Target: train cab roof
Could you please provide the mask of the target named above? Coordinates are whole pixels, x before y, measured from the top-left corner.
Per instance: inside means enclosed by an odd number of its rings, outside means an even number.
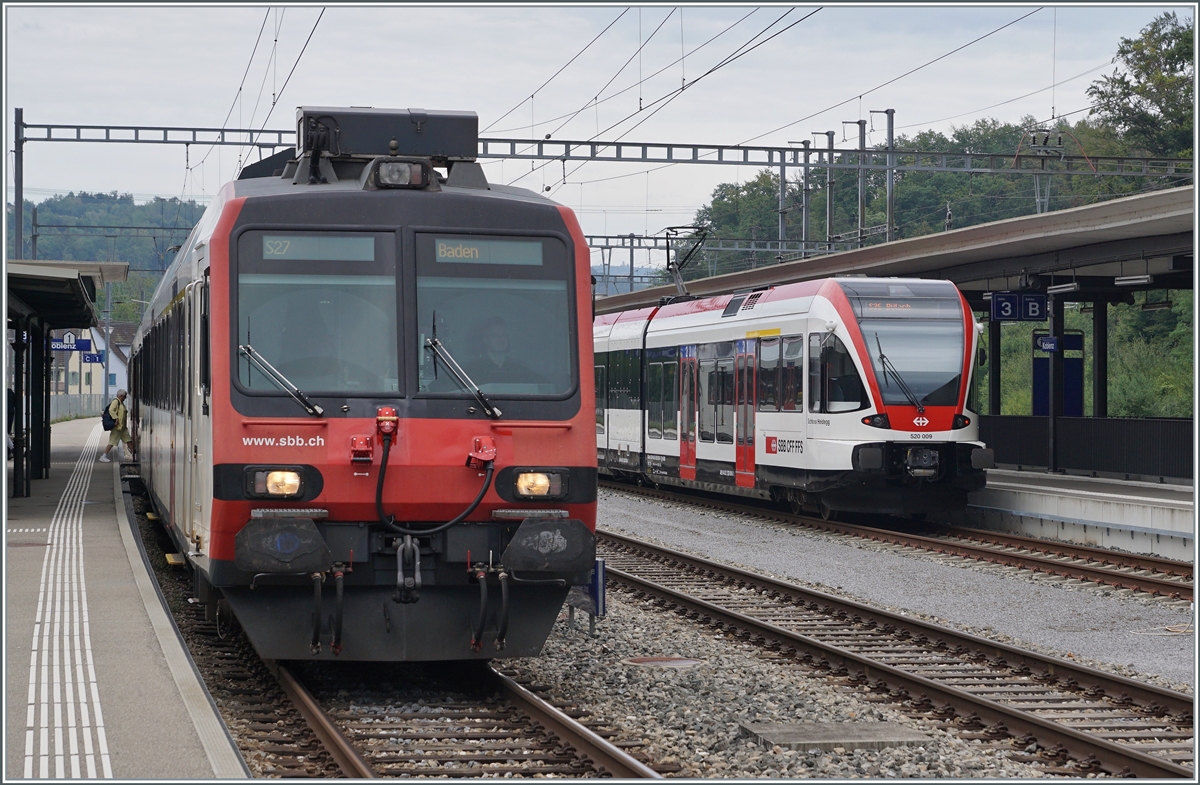
[[[457,192],[550,204],[550,200],[532,190],[488,182],[482,166],[478,162],[478,118],[474,112],[371,108],[301,107],[297,110],[297,145],[244,167],[235,183],[236,197],[248,197],[307,194],[326,192],[405,190],[427,192]]]

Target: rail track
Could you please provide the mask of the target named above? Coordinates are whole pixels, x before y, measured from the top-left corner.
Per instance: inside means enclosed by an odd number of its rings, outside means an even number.
[[[936,526],[933,534],[926,535],[834,521],[776,510],[764,505],[738,503],[703,495],[602,481],[602,488],[777,521],[813,529],[926,551],[937,554],[1031,570],[1047,574],[1097,583],[1185,602],[1193,601],[1193,565],[1189,563],[1080,545],[950,526]]]
[[[1078,776],[1096,772],[1144,777],[1194,778],[1193,697],[892,613],[612,533],[601,532],[600,553],[606,560],[609,578],[621,588],[693,620],[792,657],[877,698],[898,703],[904,711],[934,718],[963,737],[981,739],[1021,751],[1013,759],[1044,764],[1050,772]]]
[[[135,478],[130,478],[126,498],[138,524],[145,553],[186,645],[242,755],[256,776],[289,778],[468,777],[583,777],[660,778],[643,753],[627,751],[605,739],[616,732],[572,705],[555,706],[522,685],[484,663],[422,664],[328,663],[279,663],[262,661],[234,622],[226,617],[206,621],[204,608],[190,602],[191,580],[186,570],[166,564],[165,553],[172,546],[161,527],[145,518],[150,507]]]
[[[403,665],[296,663],[295,672],[280,664],[275,668],[284,691],[299,708],[347,776],[359,778],[394,777],[584,777],[659,778],[659,773],[604,738],[606,731],[589,728],[568,714],[583,715],[569,707],[557,708],[485,663]]]

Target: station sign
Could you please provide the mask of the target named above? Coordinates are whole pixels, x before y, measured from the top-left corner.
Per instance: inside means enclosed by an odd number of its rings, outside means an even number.
[[[1056,353],[1059,349],[1059,340],[1057,336],[1035,336],[1035,348],[1041,351],[1051,353]]]
[[[82,356],[82,363],[88,363],[102,364],[105,362],[104,355],[106,350],[102,350],[97,353],[84,353]]]
[[[72,332],[68,331],[60,339],[52,339],[51,344],[51,349],[59,351],[73,351],[90,352],[92,348],[92,343],[90,338],[79,338]]]
[[[991,298],[991,321],[1019,321],[1021,312],[1019,293],[1003,292],[993,292]]]
[[[1047,295],[1043,294],[1021,294],[1021,321],[1047,321]]]
[[[993,292],[991,298],[991,321],[1047,321],[1047,295],[1039,294],[1008,292]]]

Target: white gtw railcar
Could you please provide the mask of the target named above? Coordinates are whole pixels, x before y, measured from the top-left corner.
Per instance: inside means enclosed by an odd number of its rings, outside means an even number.
[[[595,317],[594,328],[597,448],[600,473],[791,503],[794,509],[914,514],[964,508],[968,492],[982,487],[993,455],[979,440],[971,390],[980,331],[963,296],[951,282],[908,279],[837,278],[786,285],[755,292],[689,300]]]

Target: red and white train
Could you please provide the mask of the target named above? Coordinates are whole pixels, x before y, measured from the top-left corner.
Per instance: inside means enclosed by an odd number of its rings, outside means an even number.
[[[594,321],[597,454],[601,473],[730,494],[766,498],[830,515],[840,510],[914,515],[966,507],[967,492],[983,487],[993,454],[979,441],[971,390],[980,330],[965,299],[953,284],[944,281],[850,277],[790,284],[753,292],[698,299],[598,316]]]
[[[196,597],[220,623],[235,615],[260,654],[270,659],[329,658],[393,661],[529,656],[539,652],[571,586],[588,583],[595,559],[596,469],[592,429],[591,365],[589,251],[572,211],[531,192],[488,183],[476,161],[478,121],[474,113],[302,107],[297,114],[299,148],[268,158],[223,187],[165,273],[133,344],[133,419],[142,479],[169,531],[195,573]]]

